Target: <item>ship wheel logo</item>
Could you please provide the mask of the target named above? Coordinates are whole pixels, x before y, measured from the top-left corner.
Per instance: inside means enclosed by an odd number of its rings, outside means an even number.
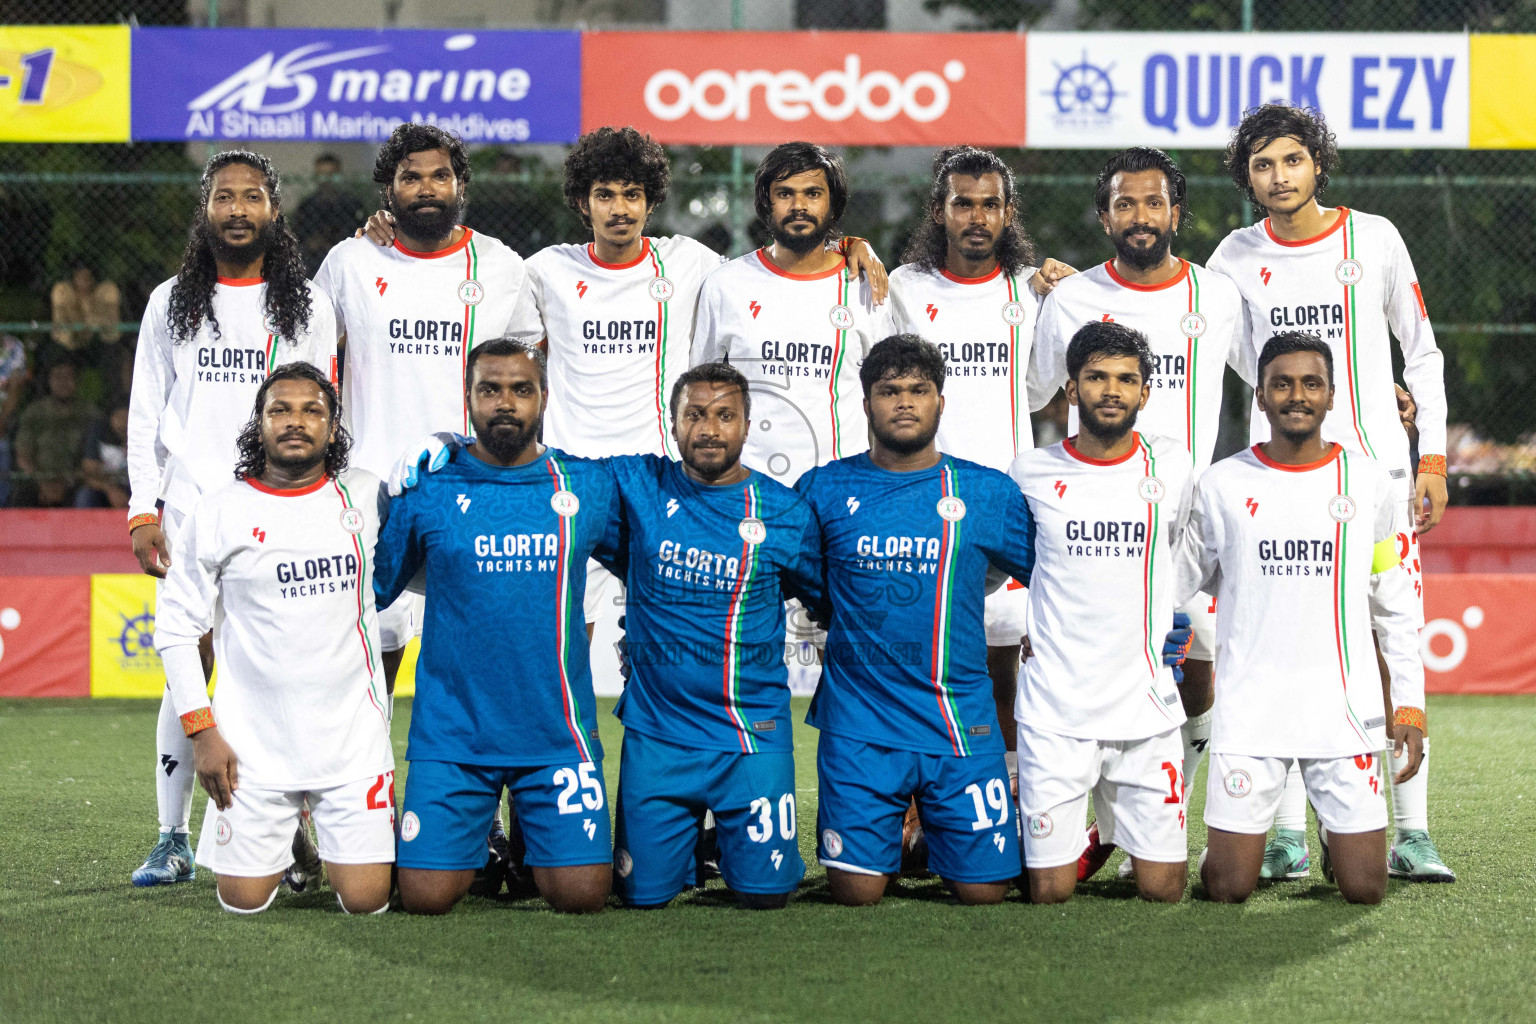
[[[1059,114],[1094,115],[1106,115],[1115,98],[1121,94],[1116,91],[1110,78],[1114,63],[1101,68],[1089,62],[1086,49],[1080,62],[1069,66],[1055,65],[1059,74],[1054,88],[1048,93],[1053,99]]]
[[[132,659],[152,655],[154,651],[155,618],[153,613],[146,604],[142,614],[132,617],[119,613],[123,621],[122,631],[114,640],[120,647],[124,659]]]

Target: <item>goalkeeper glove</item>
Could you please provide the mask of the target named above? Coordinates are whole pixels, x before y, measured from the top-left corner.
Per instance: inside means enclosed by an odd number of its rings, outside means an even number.
[[[1182,684],[1184,677],[1183,666],[1192,643],[1193,633],[1190,617],[1181,611],[1174,614],[1173,627],[1166,635],[1162,655],[1163,663],[1172,667],[1175,681]]]

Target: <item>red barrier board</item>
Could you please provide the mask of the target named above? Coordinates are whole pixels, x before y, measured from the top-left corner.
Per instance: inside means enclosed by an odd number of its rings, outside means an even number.
[[[90,578],[86,576],[36,576],[28,577],[0,577],[0,697],[66,697],[90,695]]]
[[[1025,137],[1025,36],[1011,33],[759,32],[587,32],[583,41],[582,131],[606,125],[631,125],[665,143],[771,145],[794,139],[837,145],[937,146],[964,143],[985,146],[1023,146]]]
[[[1429,576],[1425,582],[1426,627],[1420,636],[1426,671],[1426,688],[1432,693],[1497,694],[1536,693],[1536,575],[1470,574]]]

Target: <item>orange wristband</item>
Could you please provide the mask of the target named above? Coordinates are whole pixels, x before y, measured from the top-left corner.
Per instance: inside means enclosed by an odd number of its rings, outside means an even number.
[[[1409,706],[1404,706],[1396,709],[1394,717],[1394,724],[1411,726],[1417,728],[1422,733],[1427,734],[1427,721],[1425,713],[1422,709]]]
[[[1418,474],[1427,474],[1447,476],[1446,456],[1442,455],[1425,455],[1420,458],[1417,470]]]
[[[131,518],[128,523],[128,527],[130,534],[140,526],[151,525],[159,525],[160,521],[159,516],[153,513],[146,513],[137,515]]]
[[[185,734],[190,737],[199,732],[216,725],[211,707],[205,706],[179,716]]]

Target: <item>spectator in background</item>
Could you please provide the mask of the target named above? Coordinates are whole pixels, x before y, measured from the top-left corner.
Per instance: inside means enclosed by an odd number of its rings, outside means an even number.
[[[334,245],[355,232],[367,219],[367,210],[357,195],[348,191],[339,179],[342,169],[339,158],[329,152],[316,157],[314,164],[315,189],[296,208],[293,219],[293,228],[303,248],[307,272],[313,278],[327,253]]]
[[[121,297],[118,285],[111,281],[97,281],[90,267],[77,264],[69,280],[57,282],[51,292],[53,328],[51,335],[55,344],[71,352],[79,352],[96,339],[108,343],[115,343],[121,335],[115,326],[121,321]],[[72,329],[63,325],[86,324],[86,329]]]
[[[80,478],[87,434],[100,415],[96,408],[78,397],[78,371],[70,361],[59,361],[48,369],[48,393],[30,404],[20,415],[13,452],[17,468],[30,477],[25,488],[31,503],[41,507],[67,506]]]
[[[129,411],[126,403],[119,403],[105,419],[97,419],[87,435],[81,466],[83,485],[76,491],[74,505],[78,508],[127,508],[129,501],[129,488],[127,468],[127,430]]]
[[[10,334],[0,335],[0,507],[5,507],[9,502],[12,449],[11,435],[16,413],[29,380],[26,349],[21,340]]]

